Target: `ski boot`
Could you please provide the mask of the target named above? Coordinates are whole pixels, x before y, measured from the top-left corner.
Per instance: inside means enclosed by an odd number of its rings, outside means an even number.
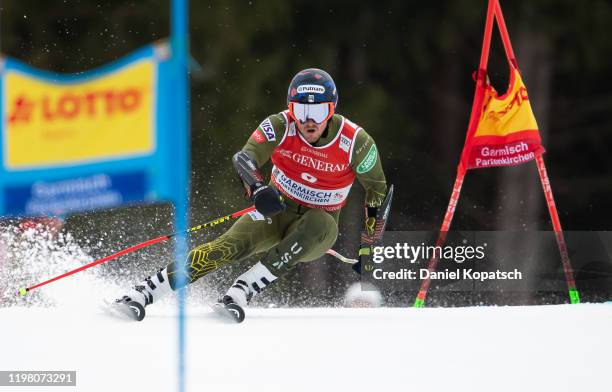
[[[238,323],[242,322],[245,317],[244,307],[249,303],[252,298],[263,290],[270,284],[278,278],[271,273],[269,269],[260,262],[258,262],[246,272],[240,275],[224,296],[218,301],[214,308],[217,313],[229,317]]]
[[[172,290],[168,280],[167,269],[163,268],[155,274],[144,279],[144,281],[130,289],[128,293],[117,299],[110,305],[111,309],[123,317],[137,321],[142,321],[146,315],[145,307],[158,300]]]

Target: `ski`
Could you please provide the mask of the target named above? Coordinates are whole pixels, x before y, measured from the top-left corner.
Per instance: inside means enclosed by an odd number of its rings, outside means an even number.
[[[117,301],[109,302],[104,299],[104,306],[101,307],[106,313],[114,317],[126,320],[138,321],[142,321],[145,316],[145,311],[144,307],[135,301],[131,301],[123,302]]]
[[[227,321],[231,321],[236,323],[240,323],[244,321],[245,317],[245,313],[242,307],[235,303],[229,303],[225,304],[218,302],[211,306],[215,313],[223,319]]]

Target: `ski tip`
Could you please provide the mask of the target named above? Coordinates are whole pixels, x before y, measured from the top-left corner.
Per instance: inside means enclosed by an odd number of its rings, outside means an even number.
[[[28,291],[26,288],[19,288],[18,293],[17,291],[17,296],[18,296],[22,297],[26,295]]]
[[[241,323],[244,321],[245,317],[245,313],[242,307],[234,303],[230,303],[225,306],[225,307],[232,315],[237,323]]]
[[[144,319],[145,315],[145,310],[143,306],[138,303],[134,301],[133,301],[129,303],[129,306],[131,310],[132,311],[130,316],[136,321],[141,321]]]
[[[245,313],[243,309],[238,305],[234,303],[222,304],[224,303],[217,303],[211,306],[215,313],[227,322],[240,323],[244,321],[245,317]]]
[[[114,317],[125,320],[134,321],[142,321],[145,317],[145,309],[142,305],[135,301],[121,302],[116,302],[118,301],[111,302],[104,300],[101,307],[104,312]]]

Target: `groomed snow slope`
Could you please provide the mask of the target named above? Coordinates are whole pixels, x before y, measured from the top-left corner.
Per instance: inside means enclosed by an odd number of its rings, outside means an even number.
[[[249,309],[244,324],[224,324],[203,307],[188,309],[187,391],[363,391],[603,391],[612,389],[612,382],[609,376],[612,353],[612,306],[595,304],[571,306],[497,307],[438,309]],[[53,391],[176,391],[176,318],[173,306],[150,306],[146,320],[140,323],[118,320],[90,308],[0,308],[0,370],[77,370],[77,387],[54,387]],[[18,391],[40,390],[40,388],[18,387]]]

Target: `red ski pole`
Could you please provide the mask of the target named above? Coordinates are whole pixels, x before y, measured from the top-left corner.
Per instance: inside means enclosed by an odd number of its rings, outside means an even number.
[[[47,280],[29,287],[19,289],[18,295],[25,296],[30,291],[79,272],[109,261],[142,248],[165,241],[179,234],[186,233],[190,233],[215,226],[217,225],[239,217],[255,210],[255,206],[250,207],[224,216],[203,224],[189,228],[183,232],[176,232],[171,234],[158,237],[138,244],[97,260]]]

